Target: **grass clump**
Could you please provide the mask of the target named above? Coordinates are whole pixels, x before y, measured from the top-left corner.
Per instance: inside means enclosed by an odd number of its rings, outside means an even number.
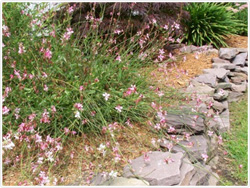
[[[191,3],[184,7],[190,14],[190,19],[184,21],[187,28],[186,34],[185,35],[185,39],[188,44],[193,44],[199,46],[207,44],[211,44],[217,48],[222,46],[226,47],[227,45],[224,38],[228,35],[235,34],[237,33],[237,28],[241,25],[240,21],[235,18],[232,12],[227,10],[225,5],[221,4],[208,2],[200,3]]]

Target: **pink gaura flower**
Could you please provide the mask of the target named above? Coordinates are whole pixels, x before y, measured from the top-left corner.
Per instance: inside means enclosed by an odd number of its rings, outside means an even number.
[[[45,109],[42,115],[42,118],[40,119],[40,123],[50,123],[49,116],[49,111],[48,113],[46,109]]]
[[[52,57],[52,53],[49,49],[48,47],[44,53],[44,57],[47,59],[51,59]]]
[[[56,109],[54,105],[51,106],[51,110],[54,114],[56,111]]]
[[[206,154],[201,154],[202,159],[203,157],[204,162],[206,162],[208,158],[208,155]]]
[[[68,9],[68,13],[71,14],[74,10],[74,6],[70,6]]]
[[[2,109],[2,114],[5,115],[9,113],[10,109],[8,108],[6,107],[8,106],[3,106]]]
[[[64,129],[64,132],[66,135],[70,133],[70,131],[66,126]]]
[[[121,61],[121,56],[117,56],[115,60],[119,61],[120,63]]]
[[[122,111],[123,107],[119,105],[114,108],[120,113]]]
[[[81,111],[83,110],[83,105],[79,103],[75,103],[74,105],[74,109],[75,108]]]
[[[48,88],[46,84],[44,86],[44,91],[46,91],[47,93],[48,89]]]
[[[111,95],[105,92],[103,95],[103,96],[107,102],[108,98],[109,99],[110,96]]]
[[[25,48],[21,42],[19,45],[19,49],[18,53],[20,54],[24,54],[22,53],[26,52]]]
[[[166,162],[168,164],[173,163],[175,161],[170,157],[166,158],[165,157],[164,162]]]
[[[84,89],[83,85],[82,87],[81,85],[79,88],[80,91],[83,91]]]
[[[150,162],[150,159],[148,153],[145,152],[143,156],[144,158],[145,163],[146,162]]]

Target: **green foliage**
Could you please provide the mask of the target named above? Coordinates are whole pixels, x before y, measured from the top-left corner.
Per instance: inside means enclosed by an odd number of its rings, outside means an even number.
[[[247,144],[248,136],[248,109],[247,94],[244,99],[241,101],[237,103],[235,102],[230,105],[230,117],[232,121],[231,125],[232,127],[231,131],[223,136],[225,140],[225,147],[229,154],[230,158],[234,159],[233,160],[232,165],[233,172],[232,170],[232,176],[236,178],[241,182],[245,184],[246,182],[247,184],[248,174],[248,142]],[[243,165],[243,167],[239,169],[239,165]]]
[[[211,44],[218,48],[221,46],[227,46],[224,40],[226,35],[234,34],[237,32],[237,28],[241,25],[239,20],[235,19],[231,11],[227,11],[225,6],[219,4],[208,2],[202,3],[192,3],[188,4],[185,8],[190,14],[190,19],[184,22],[187,28],[186,35],[185,33],[185,38],[188,44],[192,44],[200,46],[206,44]]]
[[[235,18],[241,21],[244,25],[238,27],[237,32],[237,34],[247,36],[248,34],[248,9],[244,9],[242,10],[241,10],[236,13],[235,14]]]
[[[138,75],[138,68],[145,66],[152,63],[152,59],[158,55],[159,49],[165,44],[163,40],[159,40],[157,32],[147,33],[147,39],[145,33],[137,34],[128,38],[124,38],[121,43],[111,42],[119,39],[120,35],[114,33],[114,29],[110,29],[110,33],[106,33],[106,39],[98,30],[98,23],[88,22],[89,30],[84,37],[79,36],[76,28],[68,41],[62,42],[66,28],[70,27],[71,15],[67,12],[63,12],[64,16],[63,23],[53,20],[51,11],[46,12],[41,16],[40,10],[47,5],[43,3],[36,4],[33,11],[29,11],[29,15],[20,13],[25,9],[26,4],[22,3],[6,3],[3,5],[4,25],[8,25],[11,36],[9,37],[3,36],[3,42],[5,46],[3,49],[3,56],[8,57],[3,62],[3,94],[7,86],[13,89],[5,99],[3,106],[7,106],[11,112],[3,116],[3,132],[5,133],[10,130],[17,130],[21,123],[29,121],[28,117],[32,114],[36,114],[34,121],[36,125],[36,129],[41,133],[57,136],[62,134],[64,128],[68,128],[72,131],[83,132],[90,131],[97,132],[110,123],[117,122],[122,125],[129,119],[132,122],[143,122],[145,118],[150,111],[151,95],[154,94],[149,88],[149,83],[146,82],[146,75]],[[19,71],[21,77],[25,74],[29,75],[32,74],[34,78],[18,79],[15,74],[13,79],[9,79],[14,70]],[[75,118],[75,114],[77,110],[74,106],[75,103],[81,103],[84,109],[80,113],[80,119]],[[50,123],[42,123],[41,120],[45,109],[49,113]],[[125,97],[124,93],[133,85],[137,87],[137,92]],[[44,52],[41,52],[41,48],[48,49],[52,52],[52,59],[44,58]],[[19,54],[18,51],[21,43],[25,48],[26,52]],[[16,119],[15,114],[15,108],[20,108],[20,118]],[[145,38],[145,43],[143,47],[138,44],[138,40]],[[103,95],[105,93],[111,94],[109,100],[105,101]],[[123,107],[121,114],[114,108],[119,105]],[[37,17],[41,24],[31,24]],[[51,106],[55,106],[56,110],[55,114],[51,109]],[[55,36],[49,35],[52,31],[55,31]],[[86,120],[87,123],[83,124],[81,120]],[[80,86],[85,88],[81,91],[79,90]],[[43,90],[47,85],[48,91]],[[116,59],[120,55],[121,61]],[[44,71],[48,76],[44,77]],[[140,99],[138,103],[134,102]],[[151,25],[153,28],[157,26]]]

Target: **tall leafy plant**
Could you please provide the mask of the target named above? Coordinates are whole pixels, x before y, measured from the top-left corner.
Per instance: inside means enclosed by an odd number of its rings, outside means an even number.
[[[207,2],[202,3],[191,3],[184,7],[190,14],[190,20],[182,20],[186,26],[185,40],[190,44],[198,45],[211,44],[218,48],[221,46],[227,46],[224,40],[227,35],[235,34],[237,31],[237,27],[242,25],[239,20],[234,17],[233,12],[226,10],[226,6],[220,4]]]

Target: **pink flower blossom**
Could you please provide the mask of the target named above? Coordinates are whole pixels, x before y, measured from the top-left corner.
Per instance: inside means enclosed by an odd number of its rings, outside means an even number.
[[[145,152],[143,156],[144,158],[145,163],[146,162],[150,162],[150,159],[148,153]]]
[[[119,61],[120,63],[121,61],[121,56],[117,56],[115,60]]]
[[[83,91],[84,87],[82,86],[80,86],[79,89],[81,91]]]
[[[105,92],[103,95],[103,96],[107,102],[108,98],[109,99],[110,96],[111,95]]]
[[[114,108],[120,113],[122,111],[123,107],[119,105]]]
[[[166,158],[165,157],[164,162],[166,162],[168,164],[173,163],[175,161],[170,157]]]
[[[5,115],[9,113],[10,109],[8,108],[6,107],[8,106],[3,106],[2,109],[2,114]]]
[[[56,111],[56,109],[54,105],[51,106],[51,110],[54,114]]]
[[[46,84],[44,86],[44,91],[46,91],[47,93],[48,89],[48,88]]]
[[[83,110],[83,105],[79,103],[75,103],[74,105],[74,109],[75,108],[81,111]]]
[[[74,6],[70,6],[68,9],[68,13],[71,14],[74,10]]]
[[[203,159],[205,163],[208,158],[208,155],[206,154],[201,154],[202,159],[203,157]]]
[[[52,57],[52,52],[47,48],[44,54],[44,57],[48,59],[51,59]]]
[[[25,48],[21,42],[19,45],[19,49],[18,53],[20,54],[24,54],[22,53],[26,52]]]
[[[40,119],[40,123],[50,123],[49,116],[49,111],[48,113],[46,109],[45,109],[42,115],[42,118]]]

